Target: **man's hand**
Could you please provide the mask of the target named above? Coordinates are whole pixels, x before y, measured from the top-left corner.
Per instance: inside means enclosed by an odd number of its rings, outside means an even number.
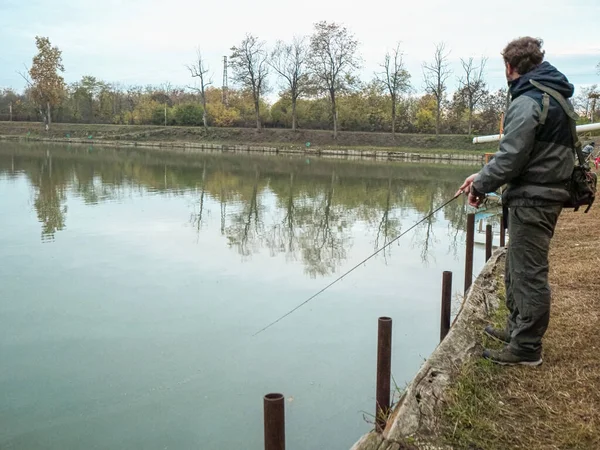
[[[485,198],[485,194],[480,195],[480,194],[475,192],[472,185],[471,186],[470,191],[468,195],[468,202],[470,206],[477,208],[480,206]]]
[[[478,173],[473,174],[466,178],[464,182],[454,196],[458,196],[461,192],[462,193],[468,194],[468,201],[469,205],[475,207],[479,207],[485,198],[485,194],[481,194],[474,189],[472,185]]]
[[[477,173],[475,173],[466,178],[464,182],[454,196],[458,196],[461,192],[462,193],[468,194],[470,192],[472,184],[477,175]]]

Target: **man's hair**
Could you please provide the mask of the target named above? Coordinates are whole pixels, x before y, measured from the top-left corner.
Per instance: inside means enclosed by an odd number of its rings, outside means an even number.
[[[532,70],[544,61],[545,51],[542,50],[543,40],[530,37],[521,37],[510,42],[504,49],[502,53],[505,63],[507,63],[521,75],[523,75]]]

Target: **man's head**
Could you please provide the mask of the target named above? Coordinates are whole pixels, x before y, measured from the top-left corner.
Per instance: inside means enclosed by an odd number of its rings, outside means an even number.
[[[506,76],[508,81],[514,80],[532,70],[543,62],[545,51],[542,50],[543,40],[530,37],[522,37],[512,41],[506,46],[502,52],[506,69]]]

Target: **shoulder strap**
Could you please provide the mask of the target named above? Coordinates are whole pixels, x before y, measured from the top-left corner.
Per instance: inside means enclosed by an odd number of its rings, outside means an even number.
[[[565,113],[569,118],[571,132],[574,148],[581,166],[585,166],[585,158],[581,150],[582,146],[581,142],[578,137],[576,129],[576,121],[579,117],[569,102],[557,91],[534,80],[529,80],[532,85],[546,94],[554,98],[559,104]],[[544,124],[547,114],[547,107],[540,118],[540,123]],[[543,110],[544,110],[544,99],[543,97]]]
[[[548,94],[549,93],[544,92],[543,94],[542,101],[542,109],[539,121],[540,124],[544,125],[547,118],[547,117],[550,104],[550,98]]]

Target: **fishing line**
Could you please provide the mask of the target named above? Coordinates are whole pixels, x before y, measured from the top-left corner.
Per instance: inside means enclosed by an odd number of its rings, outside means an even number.
[[[443,208],[459,197],[463,193],[459,191],[449,200],[434,210],[396,237],[350,269],[342,275],[313,295],[276,320],[272,322],[254,334],[253,337],[261,333],[282,320],[312,300],[338,282],[359,267],[364,264],[372,258],[395,242]]]

